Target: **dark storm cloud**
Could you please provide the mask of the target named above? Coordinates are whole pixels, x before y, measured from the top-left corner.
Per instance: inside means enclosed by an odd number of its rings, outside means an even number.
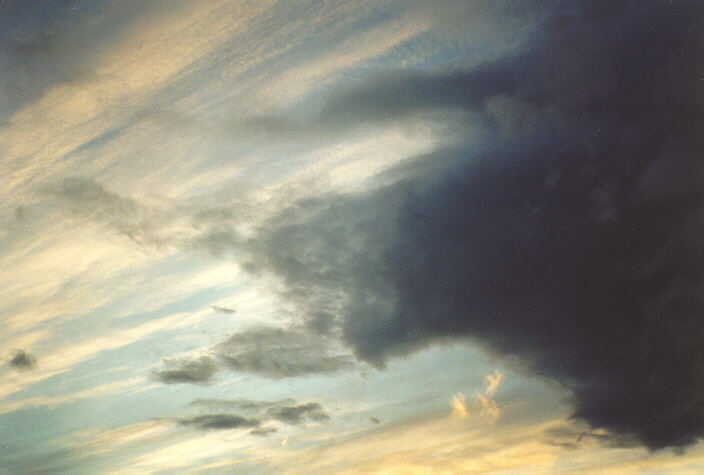
[[[563,383],[573,391],[574,417],[621,437],[633,437],[651,449],[691,444],[704,434],[704,243],[704,191],[703,142],[704,72],[698,59],[704,56],[702,3],[611,2],[561,5],[551,13],[525,52],[514,58],[447,75],[406,73],[379,79],[330,100],[323,110],[333,120],[346,109],[355,121],[404,116],[408,111],[457,109],[478,112],[484,133],[481,142],[437,152],[395,172],[401,181],[364,194],[331,196],[298,204],[272,221],[250,244],[250,271],[277,273],[287,285],[287,295],[307,311],[324,311],[359,358],[380,366],[391,356],[403,355],[441,339],[467,337],[496,353],[519,356],[527,368]],[[297,353],[276,363],[263,350],[277,333],[268,330],[252,338],[235,337],[222,348],[237,348],[231,365],[274,374]]]
[[[31,354],[22,349],[19,349],[14,352],[9,362],[12,367],[16,369],[21,371],[30,370],[35,368],[37,364],[36,358]]]
[[[212,414],[208,415],[203,415],[186,418],[178,419],[178,423],[182,425],[191,426],[201,429],[213,429],[226,430],[240,428],[245,428],[260,427],[261,421],[254,419],[248,419],[237,415],[227,414]]]
[[[216,346],[215,351],[225,366],[238,371],[256,374],[275,379],[316,374],[328,374],[355,367],[350,356],[335,353],[325,338],[314,337],[304,332],[296,330],[270,327],[255,327],[238,333]]]
[[[214,359],[208,356],[202,356],[197,358],[185,358],[165,360],[167,369],[161,370],[154,370],[152,374],[158,380],[167,384],[184,383],[206,383],[210,381],[218,368]]]

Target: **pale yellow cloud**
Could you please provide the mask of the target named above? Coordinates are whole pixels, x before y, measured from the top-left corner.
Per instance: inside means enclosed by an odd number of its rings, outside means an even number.
[[[495,423],[500,416],[501,415],[501,411],[497,403],[492,399],[481,394],[477,396],[481,406],[481,410],[482,417],[486,420],[491,423]]]
[[[467,418],[469,415],[466,402],[466,399],[464,395],[460,393],[452,397],[451,403],[452,411],[451,416],[461,419]]]
[[[485,375],[484,378],[487,384],[487,387],[484,394],[487,396],[492,396],[502,382],[504,378],[504,374],[496,370],[493,373]]]

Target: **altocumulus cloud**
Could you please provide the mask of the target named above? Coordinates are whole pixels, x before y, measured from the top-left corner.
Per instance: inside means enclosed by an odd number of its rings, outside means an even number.
[[[547,7],[541,31],[517,56],[464,71],[434,74],[407,72],[373,80],[330,100],[323,112],[336,121],[345,107],[351,111],[344,120],[364,121],[393,120],[421,110],[462,110],[475,119],[449,125],[482,130],[479,142],[455,144],[389,173],[402,177],[396,183],[359,194],[333,195],[294,206],[271,221],[249,245],[251,271],[277,273],[288,286],[288,296],[308,312],[324,311],[358,358],[377,365],[445,338],[469,337],[495,353],[519,356],[527,369],[563,383],[574,392],[574,417],[623,437],[633,437],[651,449],[691,444],[704,434],[704,362],[700,343],[704,337],[704,244],[704,170],[702,166],[704,86],[698,59],[704,52],[701,24],[703,4],[620,2]],[[264,331],[259,344],[235,337],[222,348],[242,348],[231,356],[232,366],[276,373],[277,363],[253,358],[271,337]]]

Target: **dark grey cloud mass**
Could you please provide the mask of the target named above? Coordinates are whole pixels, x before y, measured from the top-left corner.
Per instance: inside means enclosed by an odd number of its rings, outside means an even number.
[[[651,449],[691,444],[704,434],[704,225],[704,119],[704,72],[699,58],[704,57],[704,4],[697,2],[557,3],[528,47],[517,56],[467,71],[434,74],[406,72],[376,79],[330,100],[323,112],[333,119],[347,109],[345,120],[370,121],[400,117],[413,110],[457,110],[475,113],[484,132],[480,141],[440,151],[393,172],[402,180],[361,195],[335,195],[291,206],[250,242],[252,272],[276,272],[288,286],[288,296],[307,311],[330,314],[328,320],[359,358],[382,367],[387,358],[406,354],[440,339],[470,337],[494,353],[519,356],[526,368],[562,383],[573,391],[574,417],[623,437],[633,437]],[[223,348],[240,348],[231,355],[231,366],[276,373],[279,364],[266,355],[275,331],[268,330],[253,338],[233,337]],[[292,341],[291,355],[299,351]]]
[[[30,370],[35,368],[37,364],[36,358],[31,354],[22,349],[19,349],[14,352],[9,362],[11,367],[21,371]]]
[[[184,383],[206,383],[211,380],[218,368],[214,359],[208,356],[202,356],[197,358],[184,358],[165,360],[167,369],[159,370],[154,370],[152,373],[156,379],[167,384]]]

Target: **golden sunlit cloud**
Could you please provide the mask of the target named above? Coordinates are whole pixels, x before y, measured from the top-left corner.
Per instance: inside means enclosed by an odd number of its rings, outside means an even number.
[[[468,417],[468,412],[467,408],[466,399],[464,395],[459,393],[453,397],[451,401],[452,413],[451,415],[456,418],[463,419]]]
[[[484,376],[487,383],[487,387],[485,391],[485,395],[489,396],[493,395],[496,390],[502,382],[504,378],[504,374],[497,370],[492,373]]]

